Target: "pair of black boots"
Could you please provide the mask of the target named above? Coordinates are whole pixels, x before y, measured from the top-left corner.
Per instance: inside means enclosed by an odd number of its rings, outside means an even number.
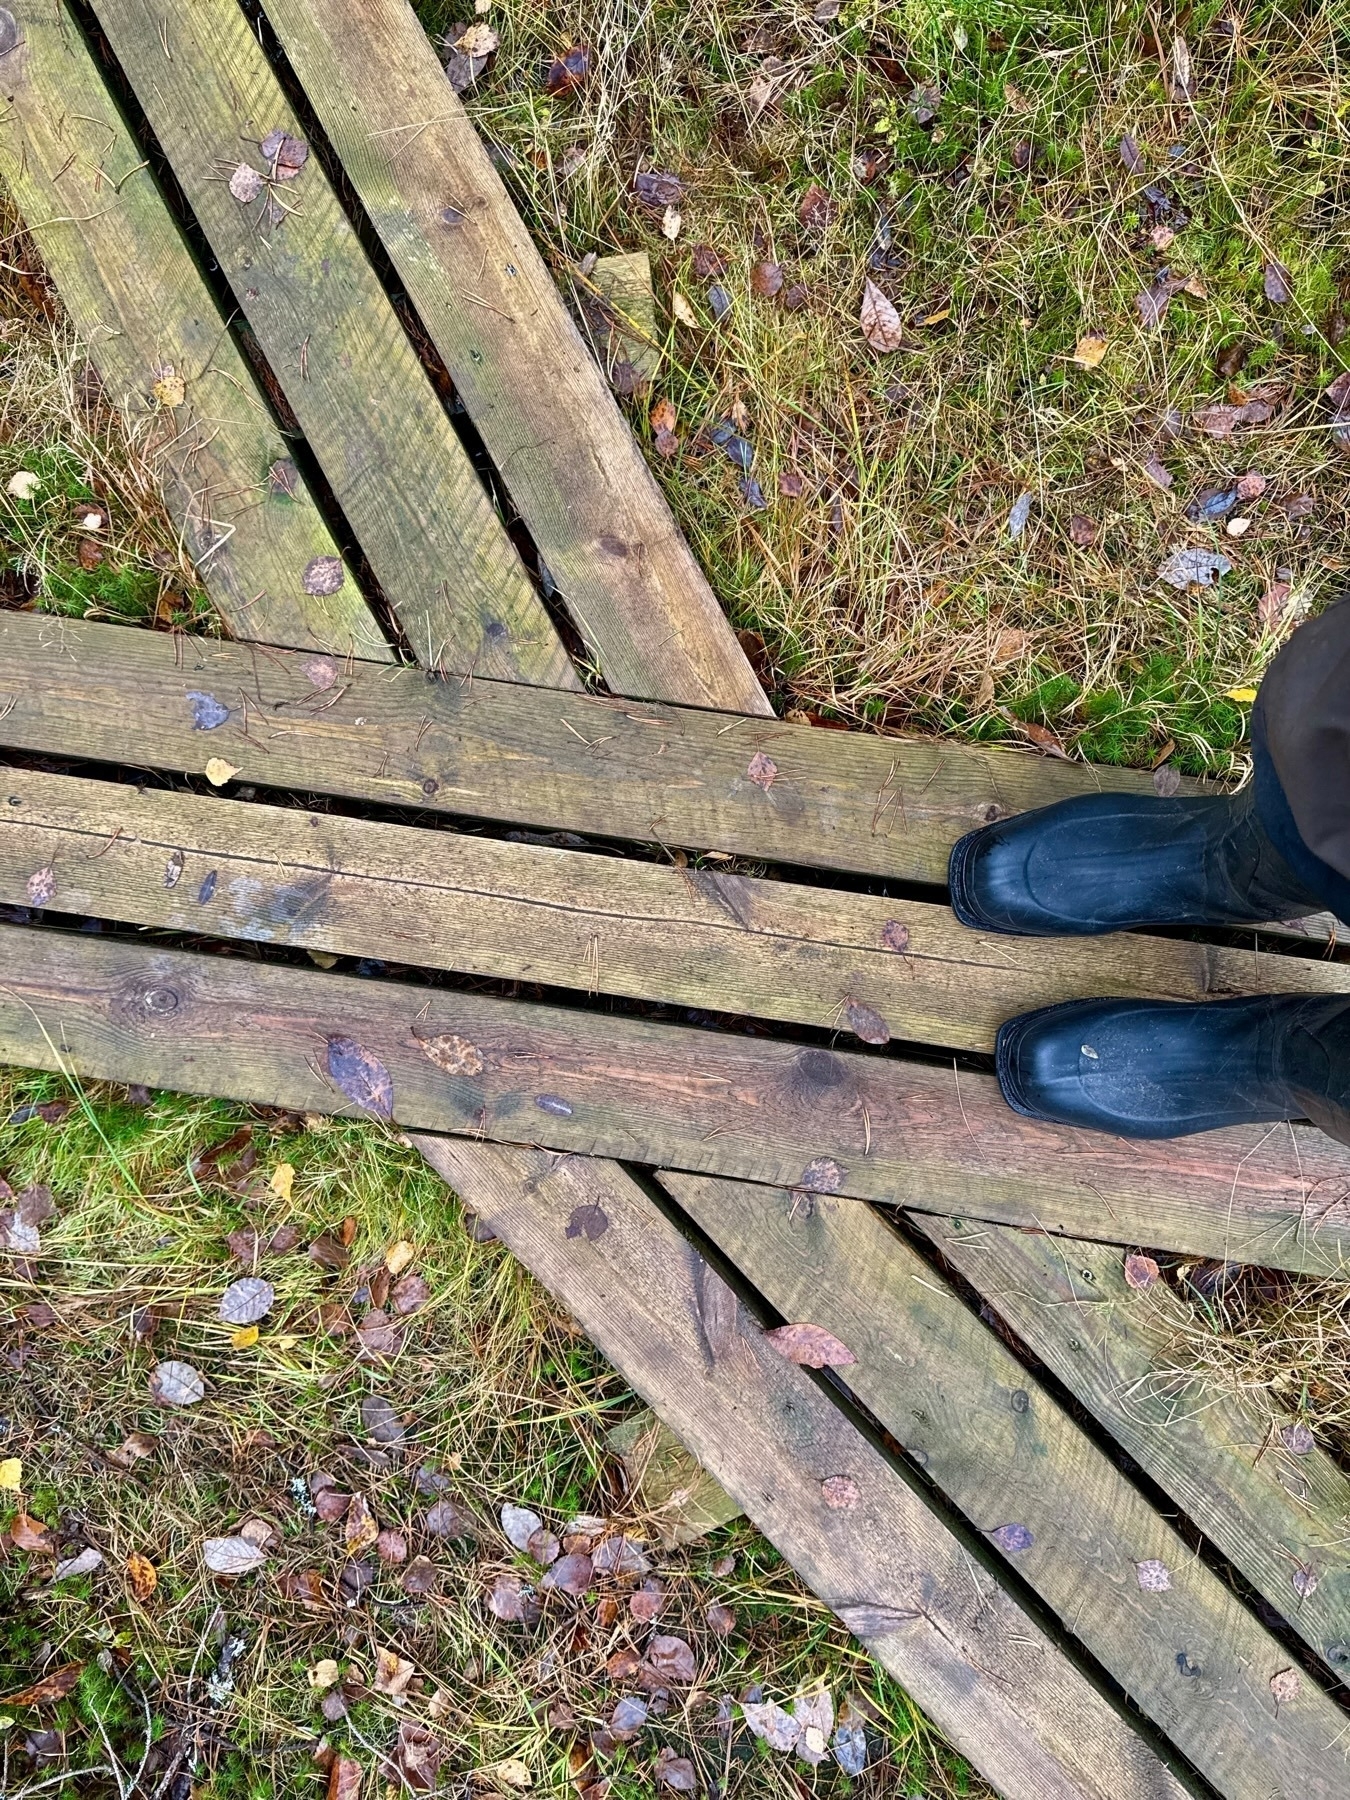
[[[1171,1137],[1228,1125],[1308,1118],[1342,1141],[1350,1142],[1350,997],[1269,996],[1208,1003],[1120,1000],[1070,1001],[1012,1018],[998,1031],[995,1065],[1004,1097],[1026,1116],[1141,1138]],[[1079,797],[971,832],[953,847],[949,874],[953,911],[969,927],[1021,935],[1090,935],[1151,925],[1243,925],[1290,919],[1324,909],[1320,898],[1303,885],[1263,829],[1249,788],[1237,796],[1164,799],[1119,793]]]

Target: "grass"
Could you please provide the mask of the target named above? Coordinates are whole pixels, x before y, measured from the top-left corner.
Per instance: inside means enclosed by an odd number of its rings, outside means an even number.
[[[428,1727],[446,1752],[441,1791],[512,1792],[501,1767],[523,1762],[537,1794],[574,1794],[568,1753],[608,1718],[623,1687],[605,1679],[606,1659],[650,1633],[626,1612],[632,1581],[601,1580],[582,1601],[552,1601],[537,1629],[494,1623],[483,1599],[496,1576],[533,1566],[506,1543],[497,1517],[503,1503],[531,1506],[557,1532],[577,1513],[599,1513],[651,1538],[604,1434],[640,1404],[569,1319],[499,1244],[477,1242],[455,1201],[415,1154],[381,1129],[103,1088],[72,1095],[56,1077],[8,1074],[0,1084],[0,1168],[14,1189],[44,1181],[57,1201],[36,1265],[0,1271],[3,1455],[22,1459],[23,1493],[0,1516],[0,1693],[12,1693],[54,1667],[83,1664],[77,1690],[54,1707],[0,1706],[1,1787],[16,1800],[54,1773],[106,1765],[118,1774],[51,1786],[49,1794],[144,1794],[189,1768],[197,1800],[242,1800],[323,1790],[320,1743],[375,1775],[403,1720]],[[873,1766],[854,1781],[823,1768],[807,1788],[824,1795],[981,1795],[985,1790],[768,1545],[743,1520],[669,1555],[650,1548],[668,1597],[657,1630],[684,1636],[698,1656],[699,1680],[609,1764],[609,1800],[651,1793],[651,1764],[663,1744],[695,1761],[702,1782],[750,1800],[802,1792],[786,1758],[768,1756],[740,1723],[719,1736],[717,1713],[757,1683],[780,1701],[821,1682],[866,1711]],[[309,1477],[322,1470],[437,1568],[433,1594],[410,1598],[400,1565],[363,1553],[370,1585],[354,1598],[342,1526],[315,1517]],[[352,1333],[392,1245],[407,1244],[429,1294],[392,1359],[361,1357]],[[224,1287],[254,1266],[230,1256],[229,1233],[252,1228],[265,1243],[280,1226],[295,1227],[296,1248],[257,1261],[277,1296],[255,1343],[239,1346],[217,1312]],[[203,1543],[253,1520],[273,1539],[263,1568],[230,1581],[203,1568]],[[150,1372],[166,1358],[190,1362],[208,1385],[200,1405],[168,1411],[150,1401]],[[417,1469],[431,1469],[472,1520],[472,1536],[456,1541],[430,1534]],[[383,1395],[403,1421],[407,1441],[372,1468],[362,1400]],[[374,1689],[380,1651],[415,1665],[415,1692],[402,1707]],[[329,1658],[339,1665],[346,1716],[325,1720],[309,1672]],[[51,1586],[53,1562],[92,1544],[105,1556],[96,1572]],[[26,1552],[13,1541],[17,1506],[53,1532],[51,1553]],[[351,1239],[342,1270],[320,1268],[305,1247],[324,1231]],[[288,1579],[314,1572],[322,1596],[312,1608],[288,1598]],[[137,1599],[127,1566],[144,1556],[158,1574],[153,1594]],[[714,1636],[705,1615],[713,1603],[735,1613],[730,1636]],[[118,1450],[137,1432],[147,1453],[123,1469]],[[280,1164],[295,1170],[289,1200],[277,1195]],[[223,1644],[241,1641],[227,1678],[219,1672]],[[133,1790],[132,1775],[149,1750],[148,1786]],[[549,1726],[549,1710],[563,1704],[576,1723]]]

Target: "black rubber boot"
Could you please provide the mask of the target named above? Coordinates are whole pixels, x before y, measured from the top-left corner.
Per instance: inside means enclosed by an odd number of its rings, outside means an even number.
[[[951,852],[949,875],[952,908],[960,922],[975,928],[1022,935],[1090,935],[1151,924],[1237,925],[1295,918],[1322,910],[1323,902],[1296,877],[1259,825],[1250,786],[1235,796],[1172,798],[1119,793],[1080,796],[982,827],[959,840]]]
[[[1015,1110],[1030,1117],[1136,1138],[1165,1138],[1237,1124],[1309,1118],[1342,1142],[1350,1142],[1350,997],[1265,996],[1209,1003],[1096,999],[1062,1003],[1015,1017],[1000,1027],[996,1042],[996,1070],[1004,1097]]]

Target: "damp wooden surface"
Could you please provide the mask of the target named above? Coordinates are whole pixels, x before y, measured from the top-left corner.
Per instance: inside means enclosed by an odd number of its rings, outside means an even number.
[[[1094,1244],[1057,1242],[1005,1228],[912,1215],[910,1219],[1146,1473],[1180,1506],[1342,1681],[1350,1668],[1350,1481],[1295,1419],[1266,1400],[1196,1371],[1187,1338],[1206,1326],[1161,1279],[1141,1291],[1125,1282],[1123,1253]]]
[[[560,590],[561,597],[614,692],[763,713],[771,710],[758,682],[505,187],[440,66],[423,27],[404,0],[270,0],[265,11],[316,112]]]
[[[865,1052],[848,1052],[392,981],[376,981],[17,925],[0,926],[0,1057],[22,1065],[59,1068],[51,1033],[69,1043],[71,1064],[82,1074],[282,1104],[301,1110],[353,1110],[322,1064],[329,1040],[355,1040],[389,1072],[395,1120],[407,1128],[447,1131],[842,1194],[1110,1241],[1313,1271],[1337,1271],[1350,1247],[1350,1208],[1340,1198],[1311,1213],[1308,1193],[1344,1194],[1350,1186],[1350,1153],[1312,1127],[1238,1128],[1162,1143],[1121,1140],[1026,1120],[1005,1106],[993,1077]]]
[[[611,1165],[457,1141],[413,1139],[431,1164],[580,1322],[605,1354],[830,1607],[894,1676],[947,1737],[1008,1800],[1181,1800],[1186,1791],[1155,1754],[833,1404],[826,1391],[776,1354],[726,1286],[623,1171]],[[571,1225],[579,1209],[588,1210],[593,1236]]]
[[[17,613],[0,613],[0,745],[194,772],[214,753],[240,767],[239,781],[520,823],[922,882],[944,883],[950,847],[958,836],[989,819],[1111,783],[1138,792],[1148,780],[1128,771],[1093,771],[1021,753],[827,731],[775,720],[533,689],[502,682],[434,680],[421,671],[315,658],[308,654]],[[230,712],[225,726],[206,735],[195,729],[187,694],[207,690]],[[134,713],[124,711],[128,692],[139,697]]]
[[[237,637],[277,640],[385,660],[393,655],[354,583],[323,600],[304,592],[304,572],[316,559],[336,557],[338,551],[299,472],[281,496],[268,484],[267,469],[290,454],[136,143],[131,136],[74,21],[45,0],[11,0],[17,43],[0,17],[6,128],[0,135],[0,172],[58,288],[107,396],[145,437],[173,517],[219,611]],[[173,406],[175,377],[184,381],[185,397]]]
[[[984,937],[961,926],[946,907],[743,876],[710,868],[686,868],[330,814],[11,768],[3,771],[5,806],[0,811],[0,903],[24,906],[36,871],[50,870],[57,910],[181,932],[197,932],[607,995],[617,995],[830,1030],[876,1045],[894,1038],[989,1052],[1002,1020],[1038,1005],[1101,993],[1194,1000],[1249,991],[1350,992],[1346,966],[1166,940],[1116,936],[1086,944]]]
[[[94,10],[239,304],[409,642],[427,664],[561,686],[578,685],[567,654],[316,156],[309,153],[292,179],[270,179],[284,165],[259,147],[271,132],[299,133],[298,123],[241,8],[232,0],[99,0]],[[260,191],[244,202],[230,189],[231,174],[243,165],[252,169]]]
[[[858,1358],[835,1374],[906,1450],[965,1518],[987,1535],[1020,1527],[1008,1560],[1138,1704],[1224,1795],[1247,1800],[1293,1790],[1329,1799],[1344,1792],[1343,1716],[1333,1701],[1307,1682],[1300,1706],[1276,1706],[1269,1679],[1289,1667],[1289,1653],[1228,1590],[1002,1343],[888,1224],[872,1210],[822,1194],[807,1203],[799,1192],[666,1172],[661,1183],[780,1317],[822,1326]]]

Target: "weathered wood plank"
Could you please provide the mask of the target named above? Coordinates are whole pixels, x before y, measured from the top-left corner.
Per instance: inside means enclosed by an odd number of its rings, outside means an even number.
[[[406,0],[272,0],[266,11],[300,80],[561,591],[564,601],[616,692],[770,715],[771,708],[532,241]]]
[[[728,718],[703,710],[528,689],[507,683],[434,681],[421,672],[351,663],[336,669],[289,650],[256,651],[214,641],[0,614],[0,742],[6,746],[197,772],[213,752],[240,766],[240,781],[762,858],[916,881],[944,883],[950,844],[975,824],[1095,786],[1097,772],[1020,753],[835,732],[759,718]],[[230,710],[229,724],[207,737],[194,729],[187,693],[204,689]],[[1102,779],[1136,790],[1147,780],[1128,771],[1101,771]],[[747,773],[756,753],[772,759],[777,773]],[[134,690],[140,704],[127,716],[121,698]]]
[[[1312,1127],[1235,1129],[1167,1143],[1129,1142],[1027,1121],[1007,1109],[992,1078],[935,1066],[392,982],[377,982],[16,926],[0,927],[0,1057],[30,1066],[60,1066],[52,1044],[68,1043],[73,1066],[90,1075],[241,1096],[312,1110],[342,1110],[342,1098],[323,1067],[329,1039],[355,1039],[388,1070],[397,1121],[409,1128],[457,1132],[808,1189],[812,1188],[1114,1242],[1139,1243],[1296,1269],[1334,1270],[1350,1252],[1350,1153]]]
[[[1016,1523],[1032,1538],[1008,1560],[1131,1696],[1223,1794],[1257,1800],[1282,1791],[1332,1797],[1345,1791],[1344,1714],[1310,1685],[1301,1708],[1277,1707],[1268,1682],[1289,1664],[1288,1653],[1207,1568],[989,1329],[876,1212],[824,1194],[805,1206],[801,1194],[749,1184],[663,1172],[662,1184],[781,1316],[825,1327],[858,1357],[836,1373],[970,1522],[986,1533]]]
[[[0,812],[0,902],[23,906],[34,871],[50,869],[58,910],[175,930],[199,932],[663,1002],[853,1033],[870,1043],[893,1037],[989,1052],[1001,1020],[1039,1004],[1104,992],[1192,999],[1245,991],[1350,992],[1350,967],[1302,959],[1264,957],[1187,942],[1119,936],[1088,943],[983,938],[962,928],[944,906],[906,902],[904,952],[893,949],[896,904],[886,898],[345,817],[10,768],[2,773],[7,804]],[[204,903],[198,889],[209,871],[216,883]]]
[[[269,363],[411,645],[427,664],[562,687],[579,685],[561,642],[317,158],[310,154],[291,180],[269,180],[252,200],[237,199],[228,182],[241,164],[270,177],[280,165],[259,148],[271,131],[297,131],[295,117],[236,0],[101,0],[94,10]]]
[[[1139,1464],[1192,1518],[1341,1678],[1350,1666],[1350,1482],[1326,1454],[1292,1431],[1290,1415],[1195,1372],[1183,1336],[1187,1311],[1184,1302],[1161,1280],[1143,1291],[1127,1286],[1121,1251],[1081,1242],[1056,1242],[1014,1230],[911,1214],[912,1221]]]
[[[147,435],[172,515],[223,619],[237,637],[286,642],[388,661],[393,656],[354,582],[325,598],[305,593],[303,572],[317,558],[337,557],[336,547],[299,472],[288,473],[289,493],[279,493],[266,472],[290,454],[141,153],[107,92],[77,24],[45,0],[12,0],[18,42],[3,58],[3,94],[8,106],[0,143],[0,173],[32,233],[110,398]],[[159,403],[152,390],[166,368],[184,380],[185,398],[177,407]]]
[[[775,1354],[729,1290],[622,1171],[606,1164],[420,1137],[416,1147],[580,1322],[602,1350],[818,1593],[1007,1800],[1180,1800],[1186,1790],[1103,1698],[937,1520],[926,1504],[844,1418],[822,1390]],[[606,1226],[598,1236],[566,1235],[574,1211],[601,1207]],[[821,1484],[841,1475],[856,1484],[857,1503],[830,1506]]]

